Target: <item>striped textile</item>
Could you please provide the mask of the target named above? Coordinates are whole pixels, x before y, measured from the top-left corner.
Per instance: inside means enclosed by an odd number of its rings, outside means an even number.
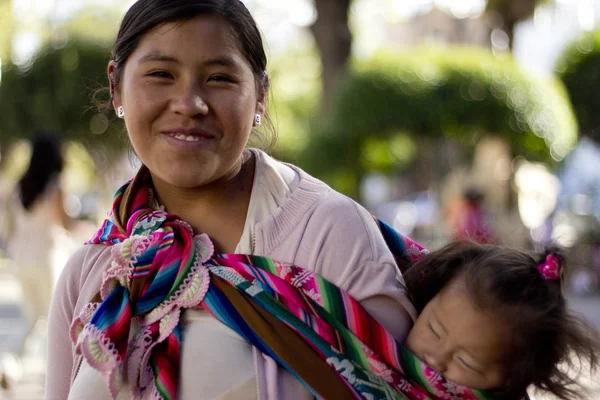
[[[330,398],[334,384],[323,383],[323,376],[333,373],[343,385],[337,389],[356,399],[447,399],[451,400],[502,399],[501,395],[485,393],[452,384],[407,351],[350,296],[329,282],[307,270],[264,257],[230,254],[214,255],[211,241],[205,234],[195,235],[189,225],[175,216],[152,208],[153,202],[149,171],[143,167],[134,180],[119,188],[109,217],[89,243],[111,245],[112,265],[105,273],[99,293],[71,326],[71,337],[78,353],[82,354],[91,366],[102,373],[107,382],[111,396],[115,398],[122,384],[126,370],[132,398],[176,399],[180,363],[181,335],[180,315],[188,307],[202,307],[273,359],[297,378],[318,398]],[[388,244],[397,256],[410,262],[426,253],[419,245],[400,235],[381,221],[377,221]],[[140,323],[141,331],[129,340],[132,317]],[[304,358],[292,353],[292,346],[303,349]]]
[[[482,392],[453,384],[418,359],[393,339],[382,326],[369,315],[359,303],[333,284],[313,273],[301,268],[284,264],[269,258],[255,256],[226,254],[214,256],[207,264],[211,273],[235,287],[259,305],[294,329],[299,335],[303,336],[351,389],[357,399],[503,399],[502,395]],[[244,333],[242,316],[229,312],[228,299],[219,292],[217,285],[211,285],[204,301],[205,308],[221,321],[239,333],[262,351],[270,355],[268,345]],[[292,374],[294,369],[284,365]]]

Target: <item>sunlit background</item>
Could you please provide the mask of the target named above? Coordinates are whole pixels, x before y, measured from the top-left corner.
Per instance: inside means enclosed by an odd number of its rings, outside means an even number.
[[[353,0],[346,11],[342,1],[300,0],[246,0],[266,40],[272,86],[269,109],[279,141],[270,153],[296,164],[365,205],[374,214],[431,249],[457,237],[474,193],[485,225],[485,239],[521,248],[539,249],[552,240],[567,249],[572,267],[568,288],[576,307],[600,327],[600,120],[600,0]],[[53,132],[62,139],[67,165],[62,181],[65,211],[75,223],[68,244],[56,255],[56,276],[68,254],[86,239],[108,210],[114,190],[134,174],[137,163],[128,148],[123,127],[114,115],[94,108],[90,94],[106,85],[105,68],[121,17],[133,2],[128,0],[0,0],[0,314],[0,354],[22,379],[24,362],[9,357],[13,340],[24,328],[18,309],[19,288],[10,279],[10,261],[2,251],[10,239],[2,230],[10,216],[7,208],[14,186],[28,165],[31,138],[40,130]],[[37,398],[40,388],[34,381],[15,398]]]

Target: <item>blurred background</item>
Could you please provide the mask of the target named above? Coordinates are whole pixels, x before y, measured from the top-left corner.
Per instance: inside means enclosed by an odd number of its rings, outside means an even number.
[[[296,164],[356,200],[404,234],[433,250],[452,239],[465,237],[527,249],[540,249],[551,240],[567,249],[571,270],[567,286],[571,306],[600,330],[600,95],[600,0],[247,0],[267,43],[272,88],[269,109],[279,142],[270,151],[278,158]],[[8,252],[19,217],[11,206],[18,182],[29,168],[33,139],[40,131],[54,133],[61,143],[65,166],[53,180],[61,207],[56,225],[61,229],[61,243],[48,251],[54,282],[68,256],[88,238],[109,209],[114,191],[135,173],[136,163],[128,148],[122,122],[111,112],[101,112],[93,103],[106,99],[106,66],[121,17],[133,1],[115,0],[0,0],[0,373],[0,398],[31,399],[42,398],[44,370],[43,318],[31,329],[22,300],[26,287],[13,272],[18,268]]]

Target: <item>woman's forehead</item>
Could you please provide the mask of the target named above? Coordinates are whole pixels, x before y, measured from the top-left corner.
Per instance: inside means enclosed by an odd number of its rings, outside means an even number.
[[[144,61],[149,59],[170,58],[180,61],[189,60],[207,59],[208,58],[236,64],[245,62],[239,49],[239,44],[228,23],[220,17],[209,15],[202,15],[188,20],[169,22],[159,25],[147,33],[142,39],[131,57]]]

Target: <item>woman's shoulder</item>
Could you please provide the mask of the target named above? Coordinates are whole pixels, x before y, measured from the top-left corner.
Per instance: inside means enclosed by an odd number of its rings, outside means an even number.
[[[347,196],[333,189],[325,183],[309,174],[296,165],[286,163],[299,177],[298,185],[268,221],[260,224],[259,253],[269,254],[277,248],[293,252],[300,247],[309,252],[318,250],[319,258],[335,258],[353,260],[352,264],[369,262],[384,263],[394,263],[393,258],[373,217],[363,206]],[[269,157],[261,152],[258,157]]]
[[[356,201],[345,195],[335,190],[325,183],[310,175],[299,168],[295,167],[300,175],[301,179],[300,187],[307,188],[320,194],[315,199],[312,209],[310,212],[310,222],[335,230],[344,236],[359,236],[364,239],[377,239],[381,236],[378,227],[372,214]]]
[[[68,303],[73,305],[75,312],[87,304],[99,289],[102,282],[102,275],[111,263],[110,247],[103,245],[84,245],[76,251],[69,259],[61,272],[57,285],[56,296],[62,296]]]
[[[304,233],[303,240],[309,240],[315,245],[319,245],[321,251],[353,253],[357,251],[361,253],[357,258],[363,261],[386,262],[394,260],[371,213],[356,201],[330,187],[325,183],[313,177],[297,167],[292,165],[300,176],[300,184],[290,198],[290,204],[286,205],[287,210],[294,210],[287,215],[288,220],[296,219],[294,226],[295,230],[301,229]],[[293,216],[300,211],[304,211],[301,216]]]
[[[330,188],[330,190],[317,201],[307,225],[307,229],[316,229],[325,233],[328,244],[334,248],[339,247],[344,248],[344,251],[352,251],[352,249],[360,249],[363,257],[375,262],[392,260],[392,257],[375,220],[371,213],[356,201]]]
[[[87,275],[94,269],[99,266],[105,264],[107,265],[110,261],[110,247],[105,245],[97,244],[86,244],[75,251],[68,260],[64,268],[63,273],[81,275]]]

